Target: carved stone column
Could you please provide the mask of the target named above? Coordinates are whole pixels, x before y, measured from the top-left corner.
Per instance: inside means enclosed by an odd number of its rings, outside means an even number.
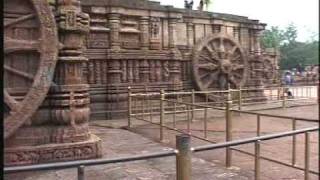
[[[159,29],[160,25],[160,18],[156,17],[151,17],[150,20],[150,24],[149,22],[150,28],[149,26],[150,38],[150,49],[155,50],[159,50],[160,48],[160,38],[159,34],[160,28]]]
[[[57,0],[55,6],[55,11],[59,37],[60,47],[58,60],[52,84],[44,102],[31,119],[29,124],[19,129],[13,137],[15,140],[8,143],[8,148],[6,152],[7,164],[14,165],[46,163],[52,162],[96,158],[101,156],[101,140],[96,136],[90,133],[88,124],[90,112],[89,103],[89,87],[84,78],[82,64],[88,60],[83,55],[83,42],[86,34],[89,30],[89,16],[81,11],[79,0]]]
[[[168,24],[169,30],[168,28],[169,34],[168,33],[169,38],[168,36],[169,40],[169,48],[171,49],[175,49],[176,45],[176,26],[177,20],[176,18],[173,18],[169,19],[169,26]]]
[[[61,128],[56,131],[54,136],[52,137],[53,143],[78,142],[84,144],[77,147],[79,151],[85,147],[90,141],[91,145],[90,149],[85,156],[81,157],[74,156],[70,159],[81,159],[92,158],[100,156],[101,154],[100,140],[92,140],[92,138],[96,139],[96,137],[90,134],[88,124],[90,114],[89,85],[85,82],[82,65],[89,60],[83,56],[84,41],[85,37],[89,31],[89,16],[81,11],[80,0],[74,0],[66,1],[64,0],[57,0],[57,18],[59,34],[59,38],[62,45],[62,48],[59,52],[58,64],[57,65],[54,80],[55,85],[51,89],[48,98],[53,106],[50,110],[51,123]]]
[[[260,30],[256,30],[253,32],[254,40],[254,46],[255,52],[257,55],[261,55],[261,49],[260,42],[262,34]]]
[[[110,13],[108,19],[109,17],[110,27],[110,39],[111,49],[114,49],[119,50],[120,48],[120,41],[119,37],[120,25],[120,14],[112,13]]]
[[[188,22],[187,23],[187,45],[189,49],[191,49],[193,45],[194,41],[193,42],[194,36],[193,38],[194,32],[194,26],[192,22],[190,21]]]
[[[241,24],[240,31],[240,42],[244,49],[247,50],[249,47],[249,38],[250,40],[249,36],[249,32],[247,27],[242,25]]]
[[[255,49],[254,45],[255,46],[254,31],[254,29],[250,29],[249,34],[250,32],[250,38],[249,36],[250,42],[250,53],[254,53]]]
[[[141,38],[141,49],[145,50],[149,49],[149,17],[144,16],[140,18],[140,22]]]
[[[235,39],[235,40],[239,42],[239,39],[240,31],[239,27],[233,27],[233,35]]]

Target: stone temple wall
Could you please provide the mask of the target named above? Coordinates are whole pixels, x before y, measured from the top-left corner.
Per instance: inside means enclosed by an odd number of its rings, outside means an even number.
[[[90,16],[90,32],[87,37],[85,55],[90,61],[83,66],[87,81],[90,85],[91,115],[92,119],[109,119],[123,116],[126,112],[127,87],[131,86],[134,92],[149,91],[158,91],[162,89],[169,91],[175,91],[197,89],[194,85],[192,66],[193,47],[204,38],[217,33],[222,33],[232,38],[240,44],[249,62],[248,67],[248,73],[246,86],[260,86],[264,83],[262,70],[264,65],[258,55],[264,54],[260,46],[260,38],[265,25],[256,20],[251,20],[246,17],[224,14],[178,9],[171,6],[161,6],[160,3],[140,0],[129,1],[95,0],[82,0],[82,10]],[[274,63],[275,54],[267,54],[270,61]],[[267,77],[268,82],[273,78]]]

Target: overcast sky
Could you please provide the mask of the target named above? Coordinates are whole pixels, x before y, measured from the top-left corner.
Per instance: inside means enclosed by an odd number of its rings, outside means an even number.
[[[319,0],[212,0],[213,2],[211,6],[209,7],[209,11],[215,12],[226,13],[245,16],[249,17],[251,19],[257,19],[264,23],[268,23],[267,28],[271,26],[278,26],[282,28],[286,27],[290,22],[294,23],[298,28],[298,41],[304,41],[309,40],[313,34],[319,34]],[[155,1],[159,1],[163,5],[173,5],[174,7],[183,8],[184,6],[184,0],[152,0]],[[194,9],[196,9],[198,5],[200,0],[194,0]]]

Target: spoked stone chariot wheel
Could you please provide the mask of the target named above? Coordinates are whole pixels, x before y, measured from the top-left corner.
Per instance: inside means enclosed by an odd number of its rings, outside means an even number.
[[[4,129],[4,138],[6,139],[12,135],[16,130],[32,117],[45,98],[51,84],[57,59],[58,49],[58,39],[55,21],[53,14],[49,6],[48,1],[44,0],[5,0],[4,5],[4,81],[4,106],[5,110]]]
[[[243,85],[245,82],[247,74],[247,62],[245,54],[239,43],[236,42],[233,38],[228,36],[224,34],[215,34],[210,36],[203,39],[195,46],[193,54],[193,74],[195,82],[198,89],[202,91],[211,90],[220,90],[227,89],[229,83],[231,88],[237,88]],[[222,96],[218,95],[214,97],[209,98],[215,100]]]

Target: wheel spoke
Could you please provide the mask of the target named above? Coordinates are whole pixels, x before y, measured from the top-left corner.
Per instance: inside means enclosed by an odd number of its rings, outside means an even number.
[[[209,80],[205,83],[204,84],[204,88],[207,89],[209,87],[211,87],[209,86],[217,80],[218,71],[215,72],[210,74]]]
[[[198,68],[203,69],[209,70],[212,71],[216,70],[218,67],[217,65],[210,63],[206,63],[204,64],[200,64],[199,63]]]
[[[4,90],[4,100],[6,104],[7,104],[11,111],[12,112],[16,111],[19,107],[19,106],[16,100],[9,95],[8,91]]]
[[[35,17],[35,14],[27,14],[29,15],[25,15],[11,21],[4,24],[4,27],[7,28],[10,26],[11,26],[20,22],[23,21],[30,19]]]
[[[238,85],[238,84],[235,78],[233,77],[235,76],[231,76],[231,78],[229,75],[229,81],[236,86]]]
[[[4,69],[11,73],[12,73],[21,77],[25,77],[24,78],[32,81],[34,80],[34,76],[31,74],[24,72],[21,71],[6,65],[4,65]]]
[[[205,45],[207,46],[204,46],[211,54],[215,52],[214,51],[209,45]]]
[[[231,62],[232,61],[242,60],[240,59],[241,57],[241,55],[239,54],[236,56],[231,58]]]
[[[235,78],[241,79],[242,77],[243,76],[237,73],[233,73],[232,76],[237,77]]]
[[[244,69],[244,65],[240,64],[233,64],[232,69],[233,70]]]
[[[239,47],[235,46],[227,53],[229,54],[229,58],[232,59],[232,57],[235,52],[238,48]]]
[[[35,51],[33,50],[39,51],[39,42],[35,41],[19,40],[12,39],[10,38],[6,38],[4,42],[4,49],[5,54],[10,53],[17,51]]]
[[[208,72],[205,73],[201,75],[200,76],[200,80],[201,80],[211,74]]]

